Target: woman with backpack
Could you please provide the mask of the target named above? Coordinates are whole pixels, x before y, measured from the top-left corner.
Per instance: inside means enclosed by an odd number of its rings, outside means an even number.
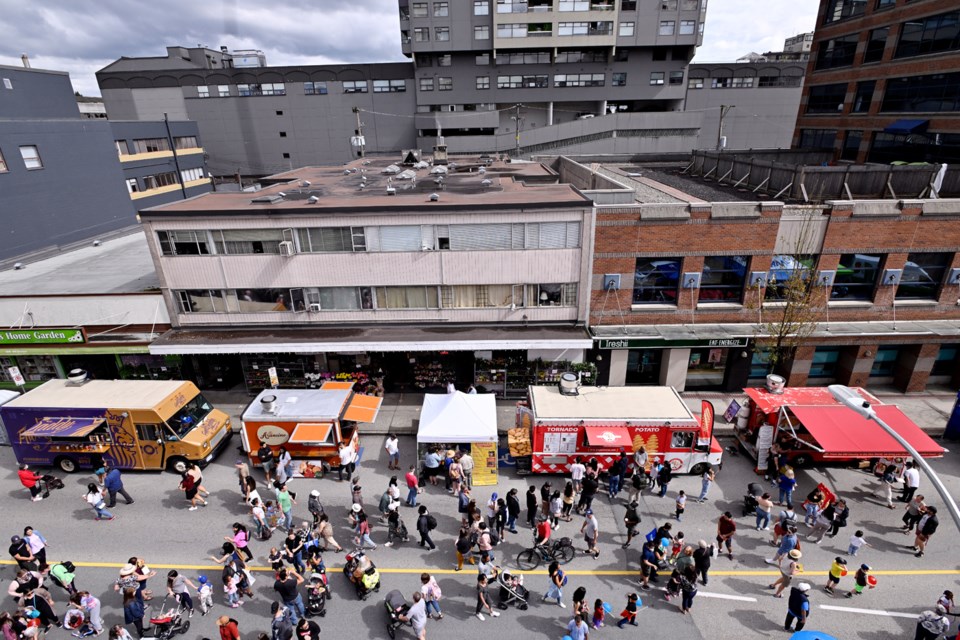
[[[550,564],[548,569],[549,577],[549,586],[547,591],[543,597],[544,601],[551,599],[556,599],[558,605],[562,608],[567,608],[562,600],[563,596],[562,591],[562,587],[566,585],[567,579],[564,573],[560,568],[558,562],[555,561]]]
[[[440,587],[436,580],[427,572],[421,574],[421,592],[426,605],[426,615],[431,618],[431,610],[435,611],[437,620],[443,619],[443,614],[439,605],[439,602],[442,596],[442,592]]]
[[[232,542],[239,553],[242,554],[247,562],[253,560],[253,555],[248,546],[250,538],[250,534],[246,526],[240,523],[236,522],[232,525],[233,531],[233,536],[224,536],[224,540],[228,542]]]

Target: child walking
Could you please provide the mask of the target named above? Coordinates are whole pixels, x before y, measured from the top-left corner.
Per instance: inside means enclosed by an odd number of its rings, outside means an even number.
[[[846,598],[851,598],[855,595],[862,595],[863,590],[868,586],[868,575],[871,568],[866,564],[862,564],[855,574],[855,584],[853,589],[846,594]]]
[[[242,602],[239,598],[237,586],[237,578],[235,574],[224,577],[224,591],[227,603],[232,608],[238,608]]]
[[[596,599],[592,619],[592,625],[594,629],[598,629],[604,626],[604,622],[605,612],[602,599]]]
[[[680,490],[676,499],[675,506],[675,513],[677,521],[682,521],[682,516],[685,510],[686,496],[684,491]]]
[[[621,619],[618,623],[617,626],[622,629],[628,622],[633,626],[639,626],[636,620],[639,596],[635,593],[630,593],[627,597],[627,602],[625,608],[621,613]]]
[[[199,603],[198,603],[202,616],[206,615],[213,605],[212,594],[213,590],[206,576],[202,575],[198,577],[198,597]]]
[[[836,557],[828,573],[827,583],[824,587],[824,590],[832,594],[834,593],[834,587],[839,584],[841,578],[846,569],[846,560],[841,557]]]
[[[868,547],[872,547],[864,538],[864,530],[858,530],[849,538],[848,555],[857,556],[860,549],[865,546]]]

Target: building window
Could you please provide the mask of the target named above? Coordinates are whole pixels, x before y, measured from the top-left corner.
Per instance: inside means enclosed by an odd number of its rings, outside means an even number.
[[[430,91],[434,91],[434,82],[433,78],[419,78],[419,90],[423,92]]]
[[[375,287],[377,307],[381,309],[436,309],[440,307],[437,288],[429,286],[402,286],[398,287]]]
[[[669,36],[674,35],[675,27],[675,21],[671,20],[667,21],[660,21],[658,35],[663,36]]]
[[[601,73],[597,74],[558,74],[554,76],[554,87],[601,87],[605,85],[605,74]]]
[[[478,16],[482,16],[489,15],[490,9],[489,0],[474,0],[473,5],[473,15]]]
[[[764,298],[768,301],[779,301],[796,298],[793,291],[794,288],[806,288],[815,263],[815,256],[797,256],[782,254],[773,256],[770,269],[767,275],[767,280]]]
[[[734,302],[739,303],[742,299],[742,294],[747,272],[748,256],[711,256],[705,258],[698,298],[698,302]]]
[[[781,76],[759,76],[758,83],[758,87],[762,88],[779,87],[792,87],[801,86],[803,78],[803,76],[793,75],[783,75]]]
[[[899,355],[900,347],[894,346],[882,346],[877,349],[870,373],[870,377],[893,377]]]
[[[367,93],[368,89],[367,85],[367,81],[344,81],[342,84],[344,93]]]
[[[411,6],[411,13],[412,17],[428,17],[428,4],[424,2],[420,3],[413,3]]]
[[[126,185],[129,193],[135,193],[140,191],[139,185],[137,179],[132,178],[126,180]]]
[[[679,28],[679,35],[694,35],[696,30],[696,24],[697,24],[695,20],[681,20]]]
[[[435,27],[435,37],[436,41],[440,42],[444,42],[449,41],[450,37],[449,27]]]
[[[414,29],[414,41],[419,42],[428,42],[430,39],[430,33],[429,28],[425,27],[419,27]]]
[[[869,112],[870,107],[875,88],[876,81],[871,80],[857,83],[852,112],[857,113],[865,113]]]
[[[490,76],[476,76],[476,89],[481,90],[485,90],[490,88]]]
[[[153,175],[143,177],[144,186],[146,191],[179,184],[176,173],[171,172],[164,172],[164,173]]]
[[[910,253],[906,262],[895,297],[899,300],[917,299],[930,300],[937,300],[940,286],[952,262],[952,253]]]
[[[589,11],[591,7],[591,0],[559,0],[558,10],[562,12],[585,11]]]
[[[283,138],[287,137],[287,133],[284,131],[280,131],[279,133],[279,137]]]
[[[841,152],[840,159],[844,160],[855,161],[858,155],[860,146],[863,136],[863,130],[848,130],[845,135],[844,142]]]
[[[873,254],[844,254],[840,258],[831,294],[832,299],[845,300],[872,300],[879,273],[879,267],[882,256]]]
[[[275,113],[278,116],[283,116],[284,114],[285,113],[281,110],[276,110]]]
[[[589,29],[589,23],[585,22],[560,22],[558,26],[558,36],[569,36],[588,35]]]
[[[174,138],[174,145],[176,149],[194,149],[200,146],[195,136],[180,136]]]
[[[475,55],[475,66],[489,66],[490,62],[490,53],[483,53]]]
[[[864,54],[863,61],[865,63],[880,61],[882,59],[889,33],[889,27],[884,27],[871,30],[867,42]]]
[[[549,87],[549,76],[545,75],[514,75],[512,76],[498,76],[497,81],[498,89],[533,88],[545,88]]]
[[[39,154],[38,147],[34,145],[26,145],[18,147],[26,169],[31,170],[39,169],[43,168],[43,164]]]
[[[623,72],[613,72],[612,75],[611,86],[626,86],[627,82],[627,73]]]
[[[812,379],[822,379],[827,378],[832,379],[836,377],[837,368],[840,352],[840,347],[816,347],[812,360],[808,377]]]
[[[541,64],[549,64],[551,61],[550,56],[550,52],[546,51],[524,51],[526,52],[502,53],[497,56],[497,64],[500,65]],[[557,53],[557,62],[564,62],[567,60],[561,60],[562,53]]]
[[[688,89],[702,89],[704,85],[704,78],[688,78]]]
[[[829,23],[840,20],[861,15],[866,11],[867,0],[828,0],[825,14],[824,23]]]
[[[684,76],[684,71],[671,71],[669,74],[669,85],[682,85]]]
[[[817,129],[802,129],[798,145],[802,149],[815,149],[828,150],[833,149],[837,134],[837,130]]]
[[[665,72],[651,72],[649,82],[650,85],[663,85],[665,81]]]
[[[284,83],[265,83],[263,84],[238,84],[238,94],[243,97],[258,96],[281,96],[286,95]]]
[[[451,91],[453,88],[453,81],[452,77],[438,77],[438,85],[439,91]]]
[[[180,290],[175,292],[181,313],[222,313],[236,310],[236,294],[230,290],[225,298],[223,290]]]
[[[373,93],[384,93],[405,92],[406,88],[406,84],[405,80],[373,80]]]
[[[526,38],[527,36],[528,25],[524,22],[519,24],[501,24],[497,26],[497,38]]]
[[[636,11],[637,5],[636,0],[622,0],[621,5],[621,11]]]
[[[207,255],[211,253],[208,244],[207,232],[196,230],[172,230],[170,231],[158,231],[157,233],[162,255],[168,256],[183,255]]]
[[[636,262],[634,286],[632,302],[636,305],[647,304],[676,304],[677,300],[681,258],[637,258]]]
[[[452,66],[452,55],[450,54],[437,55],[437,66],[442,67],[448,67]]]
[[[115,147],[120,157],[127,155],[130,153],[128,149],[127,144],[125,140],[115,140]]]
[[[323,227],[319,228],[304,228],[296,230],[300,251],[313,253],[332,252],[365,252],[367,248],[365,231],[364,227]]]
[[[881,112],[937,112],[960,111],[960,72],[936,74],[888,79],[881,107]]]
[[[181,170],[181,179],[183,183],[196,181],[201,180],[205,178],[203,168],[195,168],[191,169]]]
[[[526,306],[576,306],[577,286],[574,282],[570,284],[550,284],[528,285],[526,295]]]
[[[488,40],[490,36],[489,25],[478,25],[474,27],[474,40]]]
[[[153,139],[137,139],[133,140],[134,154],[151,153],[171,150],[170,149],[169,142],[166,138],[157,138]]]
[[[217,85],[218,94],[221,98],[230,96],[230,85]]]
[[[198,98],[209,98],[210,94],[209,87],[205,85],[201,85],[197,87],[197,92]]]
[[[879,10],[887,8],[890,8],[894,6],[897,0],[877,0],[876,9]]]
[[[302,310],[302,289],[297,289],[292,291],[287,289],[237,289],[229,292],[237,297],[238,311],[251,313],[266,312],[289,312],[295,309],[292,293],[296,291],[300,298],[296,306],[297,310]]]
[[[618,28],[618,37],[630,37],[634,36],[635,32],[635,22],[620,22]]]
[[[953,11],[948,13],[910,20],[902,24],[900,35],[894,55],[895,58],[901,58],[960,50],[960,11]]]
[[[448,2],[433,2],[433,17],[449,17],[449,6]]]
[[[326,82],[304,82],[304,91],[305,95],[327,95],[328,91]]]
[[[713,78],[711,84],[711,88],[715,89],[734,88],[753,88],[755,77],[721,77],[719,78]]]
[[[853,63],[859,38],[859,33],[850,35],[829,40],[819,44],[815,69],[827,69],[851,66]]]
[[[290,153],[286,152],[282,153],[282,158],[285,159],[290,159],[291,157]]]
[[[836,114],[842,112],[844,102],[847,90],[847,83],[837,83],[839,84],[821,85],[817,85],[810,87],[806,113],[811,114]]]
[[[940,348],[934,362],[931,372],[931,376],[948,376],[954,374],[958,369],[958,362],[960,362],[960,344],[942,344]]]

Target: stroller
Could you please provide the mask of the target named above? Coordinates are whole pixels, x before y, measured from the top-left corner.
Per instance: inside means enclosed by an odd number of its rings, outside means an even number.
[[[401,620],[399,616],[404,615],[409,611],[410,607],[401,591],[397,590],[392,590],[385,598],[384,605],[388,615],[387,626],[387,633],[391,639],[395,638],[396,630],[405,624],[410,624]]]
[[[51,474],[43,474],[41,480],[45,493],[54,490],[63,489],[65,485],[61,479]]]
[[[149,619],[154,631],[154,637],[158,640],[168,640],[178,634],[186,634],[190,627],[190,621],[185,619],[183,615],[185,610],[178,599],[176,605],[168,610],[166,608],[166,597],[162,602],[157,613],[153,615]]]
[[[501,571],[497,576],[497,581],[500,586],[498,607],[504,610],[508,608],[511,604],[515,604],[519,610],[527,610],[529,592],[523,585],[523,575],[514,577],[507,571]]]
[[[743,510],[743,516],[746,516],[755,514],[758,504],[757,498],[765,493],[763,487],[760,483],[753,482],[748,485],[747,492],[744,497]]]
[[[315,572],[311,574],[307,589],[307,597],[306,616],[311,617],[315,616],[324,617],[326,612],[325,609],[325,603],[328,592],[325,583],[325,575]]]
[[[93,635],[96,635],[96,631],[90,622],[86,620],[84,612],[77,609],[70,609],[64,617],[63,628],[71,630],[74,637],[81,638]]]
[[[346,555],[346,563],[343,569],[344,575],[354,584],[357,595],[361,600],[365,600],[371,592],[379,592],[380,586],[380,574],[373,563],[359,547]]]

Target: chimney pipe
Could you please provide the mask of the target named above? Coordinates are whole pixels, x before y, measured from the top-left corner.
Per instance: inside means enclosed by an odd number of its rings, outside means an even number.
[[[25,53],[21,55],[21,59],[23,66],[23,67],[28,69],[31,68],[29,57]]]

